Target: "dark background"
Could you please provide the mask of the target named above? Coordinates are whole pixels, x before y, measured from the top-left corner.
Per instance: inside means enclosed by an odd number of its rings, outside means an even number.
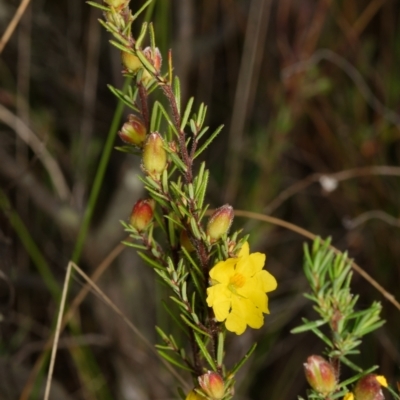
[[[207,123],[214,129],[223,122],[225,128],[204,156],[211,173],[208,201],[213,208],[228,202],[237,209],[264,212],[297,225],[323,237],[331,236],[334,246],[348,251],[350,256],[392,294],[399,298],[400,264],[400,167],[400,2],[393,0],[201,0],[157,0],[150,16],[155,25],[157,44],[164,55],[172,47],[175,69],[181,80],[184,100],[194,95],[197,107],[202,101],[208,105]],[[60,292],[117,103],[105,85],[123,86],[119,52],[108,43],[109,37],[97,22],[102,13],[80,0],[33,0],[0,57],[0,186],[2,193],[0,220],[0,399],[19,399],[29,375],[36,385],[30,398],[42,398],[39,390],[46,376],[33,370],[52,329],[58,311],[56,299]],[[302,247],[305,237],[273,225],[236,218],[235,227],[251,233],[251,249],[267,253],[267,267],[277,278],[279,287],[270,297],[271,314],[261,330],[229,337],[227,362],[230,366],[249,348],[253,340],[260,342],[256,352],[239,375],[236,399],[294,399],[307,388],[301,367],[307,356],[320,353],[322,347],[311,334],[292,335],[288,332],[304,317],[315,318],[310,304],[301,294],[308,289],[302,271]],[[55,370],[53,399],[153,399],[176,399],[174,379],[149,349],[99,297],[90,293],[75,313],[74,323],[62,334]],[[142,196],[139,159],[113,150],[107,169],[79,265],[90,275],[103,263],[108,268],[98,283],[152,344],[157,341],[154,324],[172,328],[159,302],[167,296],[150,269],[137,258],[133,249],[117,247],[125,235],[118,220],[127,218],[135,201]],[[365,368],[376,364],[392,383],[399,378],[400,352],[399,311],[356,273],[353,280],[353,290],[360,295],[359,308],[365,308],[374,300],[382,301],[385,326],[365,339],[359,356],[353,360]],[[44,168],[42,151],[35,152],[21,140],[25,125],[46,144],[46,149],[59,166],[68,189],[64,197],[52,183],[53,168]],[[13,0],[0,2],[0,33],[4,31],[20,3]],[[335,191],[319,183],[319,175],[341,171]],[[75,274],[71,286],[68,305],[85,283]],[[121,254],[114,259],[105,258],[114,248]],[[132,10],[137,10],[143,2],[131,0]]]

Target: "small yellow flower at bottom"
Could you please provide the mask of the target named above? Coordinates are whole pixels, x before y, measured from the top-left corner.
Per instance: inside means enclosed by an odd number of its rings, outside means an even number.
[[[343,400],[354,400],[354,396],[352,392],[348,392],[343,398]]]
[[[376,378],[376,379],[380,385],[386,388],[388,387],[387,381],[385,377],[386,376],[381,375],[377,375]]]
[[[266,255],[259,253],[249,253],[249,244],[245,242],[236,258],[229,258],[216,264],[210,271],[211,285],[207,290],[207,302],[208,306],[213,308],[216,320],[221,322],[225,321],[226,329],[239,335],[243,333],[248,325],[252,328],[260,329],[264,322],[264,318],[263,313],[269,313],[267,292],[275,290],[277,286],[276,280],[270,273],[263,269],[265,263]]]
[[[200,395],[193,390],[189,392],[186,398],[186,400],[206,400],[206,398],[205,397]]]

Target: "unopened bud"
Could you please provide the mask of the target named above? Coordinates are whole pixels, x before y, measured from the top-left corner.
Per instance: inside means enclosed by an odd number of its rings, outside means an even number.
[[[314,355],[307,358],[307,363],[303,363],[304,366],[306,378],[311,387],[318,392],[324,395],[330,393],[335,389],[336,385],[336,376],[335,371],[332,365],[321,356]]]
[[[206,398],[197,393],[193,390],[189,392],[185,400],[206,400]]]
[[[134,206],[131,213],[130,219],[130,223],[133,227],[139,231],[145,230],[149,225],[152,220],[154,212],[155,204],[154,200],[150,199],[146,199],[144,200],[138,200]]]
[[[104,0],[104,2],[108,5],[113,7],[116,9],[121,9],[125,7],[129,4],[129,0]]]
[[[384,400],[384,396],[382,391],[381,386],[387,387],[387,383],[385,377],[373,374],[369,374],[361,378],[357,383],[354,389],[354,396],[355,400]]]
[[[225,387],[224,382],[222,378],[218,373],[209,371],[207,373],[199,377],[198,378],[199,384],[204,392],[213,400],[219,400],[223,398],[225,394]]]
[[[136,145],[134,146],[142,147],[146,139],[146,135],[147,133],[146,128],[142,120],[138,117],[134,115],[129,115],[128,121],[122,127],[118,134],[122,141],[131,145]]]
[[[152,177],[157,180],[159,180],[162,173],[167,165],[167,154],[164,148],[164,142],[162,138],[159,133],[153,131],[148,137],[144,146],[143,155],[143,167],[146,172]]]
[[[215,210],[210,218],[207,227],[207,234],[210,238],[211,242],[214,242],[221,238],[224,234],[228,233],[233,220],[234,215],[233,208],[229,205],[225,205]]]
[[[146,47],[143,51],[143,52],[146,57],[154,67],[156,71],[156,73],[159,73],[161,69],[162,63],[162,57],[159,49],[156,46],[153,50],[151,47]]]
[[[136,74],[143,66],[139,58],[135,55],[131,53],[123,51],[121,54],[121,60],[124,67],[130,72],[134,74]]]
[[[121,57],[122,63],[129,73],[136,74],[141,70],[142,70],[141,75],[141,82],[142,82],[146,85],[152,80],[152,76],[151,75],[144,67],[142,63],[139,58],[135,55],[131,53],[127,52],[122,52]]]

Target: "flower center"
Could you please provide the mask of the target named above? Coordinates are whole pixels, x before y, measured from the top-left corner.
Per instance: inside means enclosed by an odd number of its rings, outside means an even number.
[[[242,287],[245,285],[246,279],[242,274],[238,273],[237,273],[231,277],[229,281],[229,289],[233,292]]]

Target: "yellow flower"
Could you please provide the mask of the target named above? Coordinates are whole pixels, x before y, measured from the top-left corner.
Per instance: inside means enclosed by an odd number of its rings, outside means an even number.
[[[225,325],[228,330],[239,335],[245,331],[247,325],[253,328],[258,329],[263,325],[264,319],[263,313],[269,313],[267,292],[275,290],[277,286],[276,280],[270,273],[263,269],[266,258],[264,254],[258,253],[249,254],[249,244],[245,242],[240,251],[237,258],[230,258],[224,261],[218,263],[210,270],[211,286],[207,290],[207,303],[209,307],[212,307],[217,321],[225,321]]]
[[[344,397],[343,400],[354,400],[354,396],[352,392],[348,392]]]

